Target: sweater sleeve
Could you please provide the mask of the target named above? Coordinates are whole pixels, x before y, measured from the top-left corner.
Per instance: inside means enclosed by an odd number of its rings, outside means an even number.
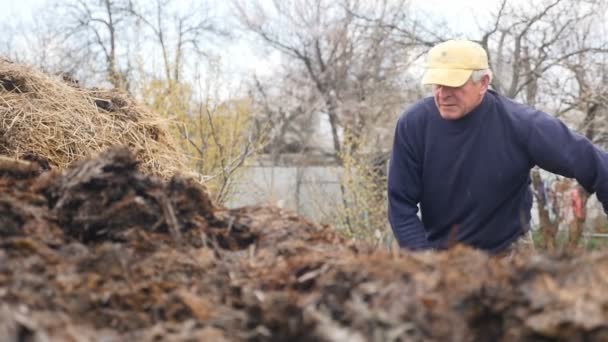
[[[430,248],[424,226],[417,215],[421,194],[421,162],[413,147],[412,138],[406,131],[412,131],[411,127],[407,127],[407,114],[398,121],[395,133],[388,175],[388,216],[393,232],[401,247],[416,250],[426,249]]]
[[[608,213],[608,154],[597,147],[582,135],[570,131],[560,120],[542,112],[535,112],[532,117],[532,124],[530,128],[527,145],[530,156],[534,163],[545,170],[570,178],[574,178],[590,193],[596,193],[598,200],[602,203],[604,211]]]

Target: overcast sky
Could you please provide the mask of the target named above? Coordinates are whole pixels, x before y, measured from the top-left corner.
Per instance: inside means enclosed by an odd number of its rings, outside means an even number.
[[[445,0],[412,0],[414,6],[440,18],[444,18],[449,21],[453,28],[459,31],[465,32],[475,28],[475,23],[470,19],[472,13],[482,14],[495,7],[499,0],[457,0],[453,1]],[[4,21],[23,20],[30,20],[32,11],[41,7],[49,0],[0,0],[1,7],[0,16]],[[222,3],[226,0],[215,0]]]
[[[418,15],[428,16],[428,21],[447,21],[450,28],[454,30],[454,34],[467,38],[479,38],[475,33],[480,23],[476,22],[474,17],[484,21],[484,14],[488,13],[496,8],[499,0],[411,0],[412,5],[417,11]],[[222,73],[231,79],[241,79],[236,75],[251,74],[266,75],[271,73],[276,60],[280,58],[278,52],[273,56],[262,56],[260,51],[258,51],[244,41],[237,41],[220,47],[223,61]],[[18,26],[22,23],[27,23],[31,21],[36,11],[41,9],[50,0],[0,0],[0,23],[11,26]],[[228,0],[209,0],[213,2],[217,2],[218,6],[226,6]],[[190,1],[181,0],[186,4]],[[230,74],[237,76],[230,78]],[[239,56],[236,59],[230,56]],[[0,30],[4,27],[0,24]],[[249,56],[243,59],[242,56]]]

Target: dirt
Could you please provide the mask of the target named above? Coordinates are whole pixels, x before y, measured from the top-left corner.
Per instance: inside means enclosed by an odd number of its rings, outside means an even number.
[[[33,156],[18,160],[0,158],[0,336],[9,341],[345,341],[608,341],[608,254],[553,255],[531,254],[500,260],[461,245],[444,252],[409,253],[380,250],[342,238],[331,227],[317,225],[280,208],[255,206],[229,210],[214,206],[202,185],[177,175],[168,181],[139,173],[134,156],[127,149],[117,148],[58,172]]]

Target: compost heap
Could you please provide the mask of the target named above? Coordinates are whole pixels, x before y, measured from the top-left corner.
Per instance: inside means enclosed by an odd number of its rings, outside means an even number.
[[[46,171],[42,162],[0,158],[0,336],[9,341],[120,341],[131,340],[288,341],[445,341],[606,340],[608,336],[608,254],[590,254],[573,257],[539,255],[502,260],[490,258],[481,252],[462,247],[436,253],[388,253],[347,241],[335,234],[330,227],[319,226],[274,207],[248,207],[230,210],[215,208],[203,188],[196,182],[177,176],[167,180],[139,173],[134,155],[125,148],[113,148],[93,159],[79,162],[64,171]]]

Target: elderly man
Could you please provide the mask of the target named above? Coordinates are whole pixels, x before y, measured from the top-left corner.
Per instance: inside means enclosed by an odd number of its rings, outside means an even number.
[[[528,230],[532,203],[529,170],[536,165],[551,172],[576,179],[590,194],[595,192],[606,210],[608,206],[608,155],[582,136],[572,132],[559,120],[547,114],[514,101],[488,89],[492,76],[485,50],[473,41],[451,40],[437,45],[429,51],[423,84],[432,84],[433,96],[420,100],[409,108],[399,119],[396,128],[388,178],[389,220],[400,247],[416,250],[445,248],[454,243],[462,243],[493,253],[504,252]],[[421,211],[421,219],[417,216],[419,204]]]

